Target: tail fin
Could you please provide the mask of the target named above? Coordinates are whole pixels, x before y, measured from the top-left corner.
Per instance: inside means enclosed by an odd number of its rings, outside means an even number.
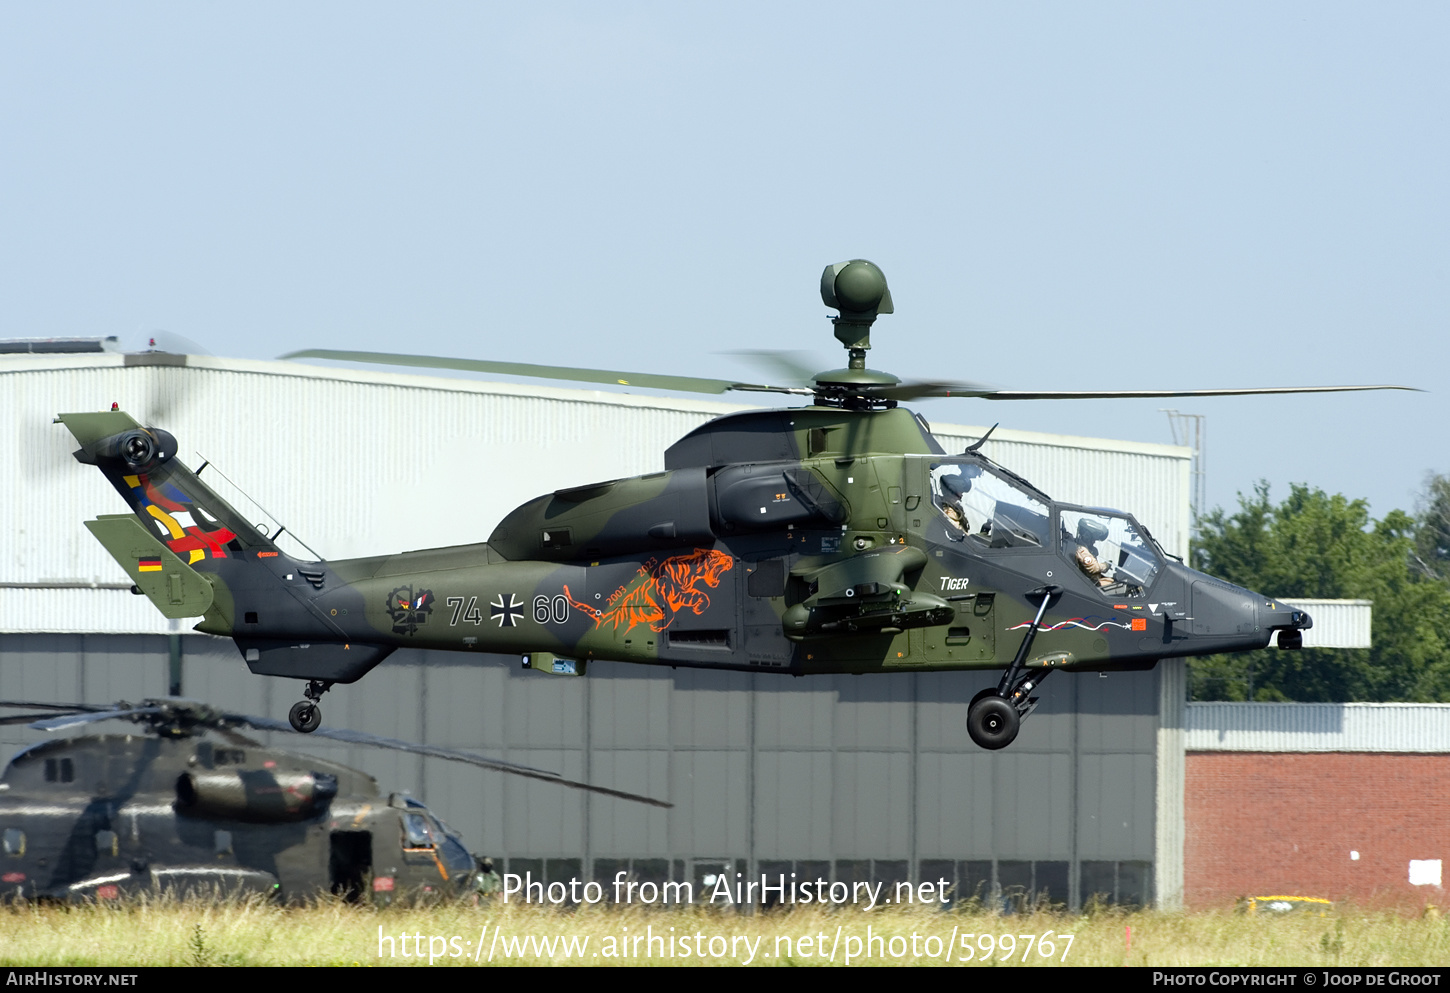
[[[214,602],[214,588],[211,582],[184,562],[130,515],[102,515],[98,520],[85,522],[87,527],[131,578],[136,589],[145,594],[164,616],[171,618],[203,616]]]
[[[67,427],[83,447],[74,454],[78,461],[97,466],[130,506],[145,532],[182,563],[189,566],[254,550],[277,552],[276,546],[175,457],[177,445],[173,436],[162,430],[144,427],[122,411],[62,414],[55,419]],[[112,524],[101,529],[118,540],[126,533]],[[117,552],[96,527],[90,528],[115,556]]]
[[[80,462],[96,465],[131,507],[132,515],[104,515],[85,524],[132,579],[135,586],[168,618],[203,616],[196,630],[232,637],[253,673],[332,682],[354,682],[394,650],[391,646],[363,643],[341,628],[298,590],[283,583],[257,560],[277,564],[297,562],[176,459],[177,441],[166,431],[142,426],[122,411],[64,414],[57,416],[82,446],[74,455]],[[238,570],[254,570],[259,582],[241,584],[253,604],[265,602],[268,626],[258,625],[258,607],[238,603]],[[296,569],[311,586],[321,590],[325,572]]]

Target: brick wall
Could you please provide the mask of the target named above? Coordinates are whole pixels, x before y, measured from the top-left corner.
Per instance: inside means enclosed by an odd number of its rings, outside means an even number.
[[[1300,753],[1192,752],[1187,755],[1185,790],[1185,901],[1191,909],[1228,908],[1243,895],[1301,895],[1417,909],[1427,903],[1447,907],[1447,894],[1443,888],[1409,885],[1408,874],[1410,860],[1444,859],[1442,884],[1450,884],[1450,755],[1366,753]]]

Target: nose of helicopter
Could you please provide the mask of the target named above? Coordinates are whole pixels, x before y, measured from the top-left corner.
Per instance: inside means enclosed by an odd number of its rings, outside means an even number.
[[[1222,647],[1224,651],[1267,646],[1277,635],[1279,648],[1294,649],[1302,647],[1302,631],[1312,627],[1312,619],[1306,611],[1277,599],[1227,582],[1174,563],[1167,572],[1181,587],[1171,582],[1165,585],[1164,594],[1170,594],[1176,587],[1186,604],[1185,633],[1208,648]],[[1175,612],[1170,607],[1182,608],[1174,604],[1164,604],[1165,613],[1172,617]]]
[[[1278,647],[1285,649],[1297,649],[1302,647],[1302,631],[1312,627],[1312,617],[1305,611],[1272,598],[1260,597],[1258,602],[1259,624],[1262,630],[1278,632]]]

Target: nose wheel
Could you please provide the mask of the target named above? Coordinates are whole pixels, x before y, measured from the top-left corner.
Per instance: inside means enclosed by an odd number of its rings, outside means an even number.
[[[1020,729],[1021,717],[1012,703],[997,694],[995,689],[989,689],[978,695],[969,706],[967,725],[969,735],[976,744],[985,749],[996,750],[1006,747],[1014,740]]]
[[[289,712],[289,723],[298,733],[310,733],[320,727],[322,718],[320,707],[318,703],[322,694],[326,692],[332,685],[331,681],[311,680],[304,692],[306,699],[295,704]]]
[[[967,723],[969,735],[976,744],[984,749],[997,750],[1006,747],[1015,739],[1020,729],[1021,721],[1031,714],[1038,704],[1038,698],[1029,695],[1053,670],[1047,669],[1037,674],[1025,667],[1031,646],[1049,603],[1060,590],[1059,586],[1047,585],[1028,592],[1027,597],[1040,597],[1041,601],[1035,617],[1028,626],[1013,662],[1006,670],[995,688],[988,688],[978,693],[969,704]]]
[[[1007,695],[1003,697],[1001,688],[988,688],[977,694],[969,704],[967,722],[968,734],[976,744],[984,749],[997,750],[1005,747],[1015,740],[1022,723],[1036,708],[1040,698],[1029,695],[1053,670],[1047,669],[1031,675],[1021,674],[1007,690]]]

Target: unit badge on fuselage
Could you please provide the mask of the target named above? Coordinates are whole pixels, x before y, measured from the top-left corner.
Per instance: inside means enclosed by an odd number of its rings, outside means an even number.
[[[395,588],[388,596],[386,609],[393,621],[393,633],[412,635],[427,619],[432,610],[434,597],[432,590],[420,590],[415,594],[412,585]]]

